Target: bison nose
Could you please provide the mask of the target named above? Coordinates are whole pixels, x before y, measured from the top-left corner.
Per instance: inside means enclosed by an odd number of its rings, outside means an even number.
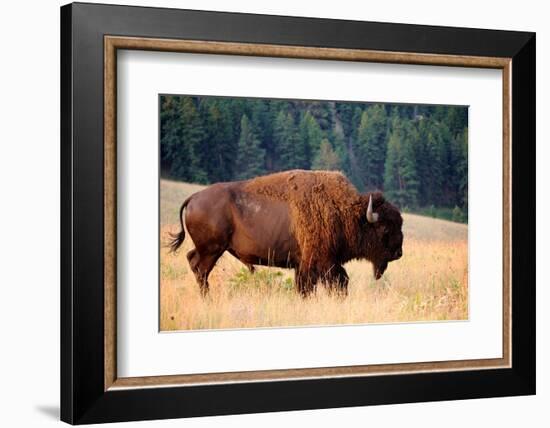
[[[402,250],[401,248],[397,250],[395,254],[396,259],[398,259],[402,257]]]

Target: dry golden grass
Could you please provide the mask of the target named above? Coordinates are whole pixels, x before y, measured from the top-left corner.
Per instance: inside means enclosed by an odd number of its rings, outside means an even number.
[[[468,282],[467,226],[460,224],[413,215],[404,215],[404,254],[401,260],[391,263],[381,280],[374,281],[371,263],[364,261],[351,261],[344,266],[350,277],[349,294],[347,298],[330,295],[321,285],[312,297],[303,300],[292,288],[293,271],[289,270],[258,267],[255,274],[250,274],[239,261],[226,253],[219,260],[210,276],[210,294],[203,299],[184,255],[194,246],[188,235],[178,255],[169,254],[165,246],[168,232],[179,231],[178,211],[180,203],[190,194],[202,188],[198,186],[161,180],[161,225],[160,326],[163,331],[172,330],[274,327],[290,326],[424,321],[437,320],[463,320],[468,318]]]

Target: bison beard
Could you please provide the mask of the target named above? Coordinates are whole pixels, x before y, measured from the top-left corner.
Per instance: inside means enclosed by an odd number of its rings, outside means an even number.
[[[373,263],[375,279],[379,279],[385,271],[389,261],[400,259],[403,236],[401,231],[402,219],[398,210],[384,199],[381,193],[360,194],[342,174],[337,172],[295,170],[260,177],[244,181],[215,184],[189,197],[182,205],[180,211],[181,232],[172,236],[170,246],[173,253],[181,246],[185,238],[183,212],[185,208],[185,225],[196,247],[186,255],[203,295],[208,292],[208,275],[221,255],[227,251],[253,270],[253,265],[261,265],[295,269],[296,288],[304,296],[310,294],[319,282],[323,282],[332,290],[346,295],[349,279],[342,265],[351,259],[366,259]]]
[[[386,261],[384,261],[377,264],[373,264],[374,271],[374,275],[376,280],[380,279],[387,268],[388,264],[388,262]]]

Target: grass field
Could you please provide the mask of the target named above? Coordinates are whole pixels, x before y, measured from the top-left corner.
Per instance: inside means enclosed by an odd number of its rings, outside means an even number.
[[[380,281],[374,281],[371,263],[364,261],[351,261],[344,266],[350,277],[349,296],[344,299],[330,295],[321,286],[311,298],[303,299],[293,290],[293,270],[258,267],[253,275],[236,259],[226,253],[218,261],[209,278],[210,294],[203,299],[184,255],[194,246],[189,234],[177,255],[169,254],[166,245],[169,232],[179,231],[178,209],[185,198],[204,187],[161,179],[160,329],[164,331],[174,330],[273,327],[311,325],[402,322],[439,320],[463,320],[468,318],[468,276],[467,225],[404,213],[404,233],[403,258],[391,263]]]

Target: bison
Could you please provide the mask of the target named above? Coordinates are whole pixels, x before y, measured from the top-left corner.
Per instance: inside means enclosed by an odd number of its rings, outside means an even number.
[[[292,170],[259,177],[248,180],[214,184],[192,195],[184,201],[180,209],[181,232],[173,235],[170,243],[171,251],[175,253],[185,240],[185,227],[196,246],[186,254],[203,296],[209,291],[208,276],[220,256],[227,251],[251,269],[256,265],[295,269],[295,286],[302,296],[310,295],[320,280],[335,292],[347,294],[349,278],[342,264],[353,259],[364,259],[372,261],[375,279],[381,278],[389,263],[402,257],[402,218],[398,209],[386,200],[380,192],[361,194],[340,172]],[[185,222],[182,216],[185,208]]]

